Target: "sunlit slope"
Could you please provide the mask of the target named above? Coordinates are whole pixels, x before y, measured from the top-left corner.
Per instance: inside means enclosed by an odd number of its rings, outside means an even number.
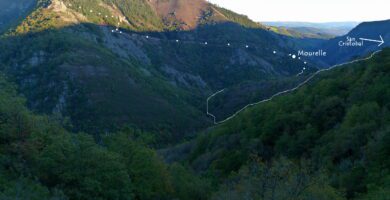
[[[165,5],[163,2],[129,1],[85,0],[87,1],[54,0],[40,6],[18,25],[2,36],[2,43],[6,50],[1,52],[2,67],[20,86],[21,93],[26,95],[29,107],[38,112],[55,113],[65,118],[69,117],[74,129],[90,132],[115,129],[128,125],[161,131],[162,135],[171,132],[181,135],[206,127],[213,122],[205,114],[205,100],[208,95],[221,88],[234,86],[247,81],[253,82],[276,79],[287,76],[294,76],[301,71],[302,63],[287,56],[292,51],[286,43],[286,39],[264,29],[247,18],[204,2],[188,4],[178,2]],[[170,27],[163,20],[166,11],[192,9],[192,14],[200,12],[202,16],[194,27]],[[206,8],[213,10],[205,14],[202,9]],[[141,11],[144,15],[134,14]],[[209,45],[204,45],[205,40]],[[181,42],[171,42],[177,40]]]

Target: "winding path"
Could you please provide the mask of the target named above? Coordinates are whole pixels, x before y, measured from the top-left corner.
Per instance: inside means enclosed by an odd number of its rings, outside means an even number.
[[[365,58],[357,59],[352,61],[334,65],[328,68],[319,70],[314,73],[310,76],[304,81],[295,87],[290,89],[279,92],[273,95],[269,98],[253,103],[247,105],[241,109],[239,110],[229,117],[221,121],[216,122],[216,117],[211,113],[209,111],[209,101],[218,94],[224,91],[225,89],[219,91],[213,94],[207,98],[207,115],[212,117],[215,125],[223,124],[224,123],[232,119],[245,110],[250,107],[267,102],[272,100],[276,97],[280,96],[284,94],[292,92],[300,88],[305,85],[319,74],[325,71],[329,71],[342,66],[354,63],[371,59],[373,56],[382,51],[383,50],[379,50],[374,52],[369,56]]]

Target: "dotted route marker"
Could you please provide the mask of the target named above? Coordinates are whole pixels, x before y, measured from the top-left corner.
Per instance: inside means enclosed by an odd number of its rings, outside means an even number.
[[[308,83],[319,74],[326,71],[330,71],[336,68],[342,67],[342,66],[362,61],[369,60],[375,56],[373,55],[375,55],[382,51],[383,50],[379,50],[374,52],[369,56],[365,58],[358,59],[351,61],[334,65],[328,68],[322,69],[320,69],[312,74],[302,82],[300,83],[296,86],[290,89],[285,90],[277,93],[268,98],[254,103],[248,104],[236,112],[232,115],[220,121],[216,121],[216,117],[211,113],[210,112],[209,114],[208,107],[209,100],[219,93],[223,91],[223,90],[216,93],[207,98],[206,105],[207,103],[207,115],[213,117],[214,123],[215,125],[219,125],[224,123],[234,118],[239,114],[248,108],[257,105],[267,102],[272,101],[274,98],[297,90]],[[297,74],[298,77],[301,74]]]

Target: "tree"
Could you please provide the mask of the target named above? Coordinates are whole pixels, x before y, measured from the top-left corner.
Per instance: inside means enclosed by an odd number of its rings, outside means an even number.
[[[238,174],[231,177],[220,189],[213,198],[216,200],[222,199],[226,200],[245,199],[272,200],[283,200],[287,199],[294,200],[313,200],[311,199],[326,200],[330,199],[335,200],[340,200],[345,199],[337,191],[337,190],[330,186],[326,178],[326,174],[320,171],[313,171],[309,165],[303,161],[299,164],[296,164],[284,158],[278,159],[271,163],[266,163],[261,161],[255,157],[253,161],[248,165],[243,167]]]
[[[167,167],[154,151],[140,144],[131,141],[131,135],[124,133],[119,133],[106,138],[105,142],[109,150],[117,153],[122,156],[122,163],[124,163],[127,171],[134,185],[134,189],[135,197],[139,199],[145,199],[162,198],[170,196],[173,192],[173,189],[171,184]]]

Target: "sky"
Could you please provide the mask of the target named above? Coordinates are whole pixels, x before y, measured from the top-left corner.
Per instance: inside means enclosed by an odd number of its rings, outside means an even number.
[[[241,14],[245,14],[253,20],[258,22],[271,21],[289,21],[312,22],[331,22],[354,21],[360,22],[365,21],[370,21],[390,19],[390,0],[207,0],[222,7],[227,8]]]

